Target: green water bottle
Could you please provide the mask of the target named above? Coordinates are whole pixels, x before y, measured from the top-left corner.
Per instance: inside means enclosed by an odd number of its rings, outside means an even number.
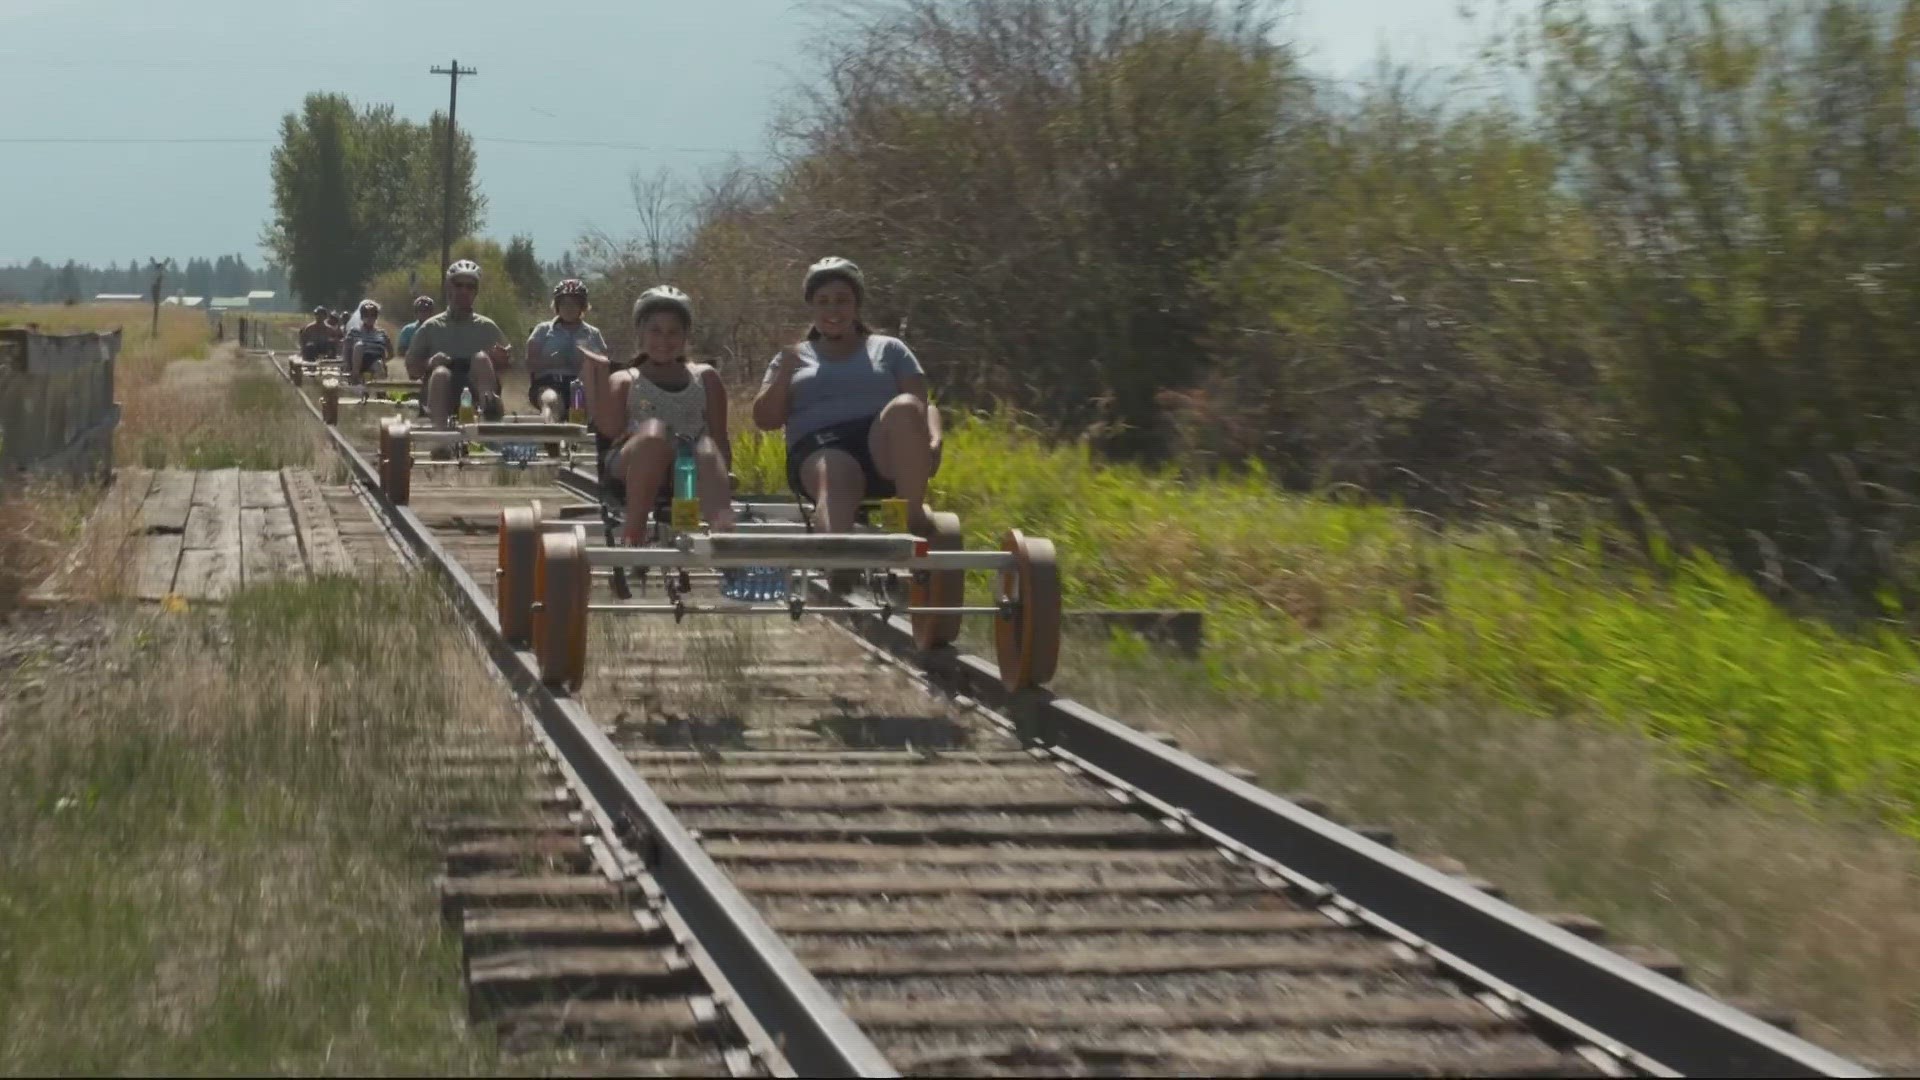
[[[674,486],[675,498],[679,500],[694,500],[697,495],[696,464],[692,446],[687,440],[681,438],[678,442],[678,447],[674,471]]]

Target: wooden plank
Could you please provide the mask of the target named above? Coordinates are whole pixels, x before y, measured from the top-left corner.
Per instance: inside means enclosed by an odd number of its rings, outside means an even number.
[[[240,510],[242,566],[242,583],[252,585],[278,576],[268,545],[266,516],[267,509],[243,506]]]
[[[143,546],[140,541],[139,514],[154,481],[154,471],[140,468],[121,468],[114,471],[111,486],[88,516],[82,535],[106,536],[115,532],[116,570],[127,572],[129,576],[120,579],[121,584],[132,585],[131,571],[135,568]],[[61,563],[24,597],[26,603],[36,605],[70,603],[75,599],[66,591],[87,555],[90,544],[77,543],[70,546]]]
[[[173,591],[184,598],[201,601],[222,599],[240,584],[240,555],[237,546],[231,549],[221,548],[189,548],[182,551]]]
[[[282,470],[281,475],[300,548],[310,574],[348,573],[353,565],[318,484],[309,470],[289,468]]]
[[[205,473],[196,484],[184,535],[184,545],[174,591],[189,599],[221,599],[240,586],[242,579],[243,556],[240,506],[239,469],[226,469]]]
[[[139,538],[135,556],[133,589],[138,599],[153,601],[163,599],[172,589],[183,545],[183,538],[176,534],[160,534]]]
[[[257,508],[285,507],[287,502],[280,476],[277,471],[264,471],[248,470],[240,473],[240,505],[242,509]]]
[[[186,519],[185,546],[187,550],[204,549],[218,549],[232,551],[237,564],[240,541],[240,520],[239,469],[226,469],[204,473],[195,486],[190,511]]]
[[[141,507],[136,531],[150,533],[157,532],[179,534],[184,530],[198,474],[189,471],[165,470],[156,474],[149,492]]]
[[[265,517],[263,528],[265,544],[265,563],[271,567],[270,576],[281,578],[296,578],[307,577],[307,562],[300,554],[300,533],[294,525],[294,513],[282,504],[261,511]],[[248,547],[248,555],[252,555],[253,549]]]

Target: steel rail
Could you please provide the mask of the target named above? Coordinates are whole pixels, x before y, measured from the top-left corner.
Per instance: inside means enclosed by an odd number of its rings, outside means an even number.
[[[1010,715],[1024,739],[1058,749],[1169,807],[1180,819],[1272,861],[1308,888],[1317,888],[1380,928],[1416,939],[1433,959],[1464,977],[1493,987],[1511,1003],[1644,1071],[1689,1076],[1863,1077],[1876,1075],[1852,1062],[1514,907],[1048,689],[1006,692],[995,664],[945,646],[926,654],[916,647],[908,619],[879,616],[880,606],[857,597],[837,597],[820,581],[811,584],[819,601],[870,610],[874,616],[841,627],[932,676],[936,682]],[[597,485],[591,474],[567,468],[558,474],[557,483],[592,499]]]
[[[777,1043],[787,1060],[801,1076],[895,1077],[899,1075],[693,838],[660,797],[632,767],[578,700],[557,694],[542,683],[532,654],[515,650],[502,635],[495,605],[410,508],[393,504],[379,485],[376,470],[334,426],[325,424],[317,405],[295,391],[364,489],[372,493],[388,523],[426,563],[440,572],[459,608],[486,646],[491,658],[527,704],[594,800],[635,850],[642,852],[653,877],[753,1018]]]

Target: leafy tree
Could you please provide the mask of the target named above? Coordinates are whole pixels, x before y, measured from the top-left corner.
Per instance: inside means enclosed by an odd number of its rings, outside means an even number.
[[[342,95],[313,94],[307,98],[301,114],[283,117],[281,141],[271,163],[276,214],[263,233],[263,242],[279,264],[289,268],[291,288],[304,298],[337,305],[353,301],[375,275],[438,253],[441,236],[444,120],[437,115],[424,125],[401,119],[390,105],[375,105],[356,113]],[[465,236],[482,227],[485,201],[476,188],[477,161],[470,136],[462,133],[455,146],[454,235]]]
[[[271,168],[275,216],[264,232],[263,243],[289,270],[291,288],[304,299],[337,306],[349,302],[346,298],[370,275],[365,246],[356,239],[354,215],[355,195],[351,174],[356,121],[346,97],[332,94],[309,94],[300,113],[283,116],[280,144],[272,153]]]
[[[188,295],[208,297],[213,296],[213,265],[205,258],[195,258],[188,261],[183,285]]]
[[[516,235],[511,240],[504,255],[505,269],[510,279],[515,294],[523,305],[536,306],[548,290],[530,236]]]
[[[407,208],[408,261],[438,256],[442,234],[446,119],[437,110],[414,140],[411,167],[404,204]],[[453,236],[456,240],[478,234],[484,226],[487,201],[477,186],[477,155],[470,135],[462,128],[455,145],[454,170]]]

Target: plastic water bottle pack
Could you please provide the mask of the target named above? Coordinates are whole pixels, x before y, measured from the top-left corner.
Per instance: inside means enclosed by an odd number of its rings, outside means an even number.
[[[761,602],[780,600],[786,597],[788,583],[785,569],[776,567],[751,567],[728,570],[722,585],[722,594],[731,599],[746,601]]]

